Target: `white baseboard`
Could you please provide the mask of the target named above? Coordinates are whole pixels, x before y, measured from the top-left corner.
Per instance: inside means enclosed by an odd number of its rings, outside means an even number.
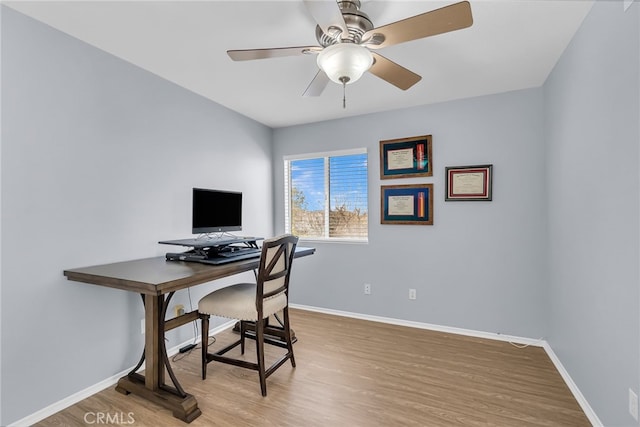
[[[291,308],[353,318],[416,328],[455,334],[502,341],[509,342],[520,345],[543,347],[544,339],[534,339],[508,335],[458,328],[425,323],[385,317],[376,316],[342,311],[295,304],[290,304]]]
[[[591,423],[595,427],[602,427],[603,424],[591,407],[586,399],[572,379],[568,372],[564,367],[550,345],[545,341],[543,347],[556,368],[562,377],[576,399],[578,403],[585,413]]]
[[[94,394],[99,392],[117,383],[118,379],[127,374],[133,367],[131,367],[102,381],[63,399],[38,411],[9,425],[9,427],[28,427],[68,407],[89,397]]]
[[[603,425],[567,371],[546,340],[542,339],[534,339],[486,332],[431,324],[362,314],[295,304],[290,304],[291,308],[365,320],[429,330],[495,340],[504,341],[520,345],[527,345],[541,347],[544,349],[587,417],[594,427],[602,427]]]
[[[554,365],[569,388],[578,403],[594,427],[602,427],[603,425],[548,343],[543,339],[535,339],[466,329],[384,317],[335,310],[296,304],[290,304],[291,308],[334,315],[422,329],[509,342],[520,345],[527,345],[541,347],[545,350]],[[120,378],[128,373],[134,367],[131,367],[53,404],[9,425],[9,427],[28,427],[50,416],[111,386],[115,385]],[[210,330],[210,334],[214,335],[234,326],[235,321],[230,321]],[[177,354],[180,348],[194,341],[190,339],[167,350],[169,357]],[[200,343],[200,336],[195,340]],[[143,365],[140,369],[145,369]]]
[[[127,374],[134,366],[120,372],[87,388],[65,398],[38,411],[11,424],[7,427],[28,427],[95,394],[107,388],[115,385],[119,379]],[[235,325],[235,321],[229,321],[210,330],[210,335],[214,335],[232,327]],[[190,339],[167,350],[168,356],[170,357],[178,353],[180,348],[186,345],[194,342],[194,339]],[[197,336],[195,342],[200,342],[202,336]],[[145,366],[144,363],[139,370],[143,370]]]

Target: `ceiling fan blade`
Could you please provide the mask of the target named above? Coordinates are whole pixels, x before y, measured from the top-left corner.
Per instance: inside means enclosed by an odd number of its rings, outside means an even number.
[[[444,7],[370,30],[365,33],[362,38],[364,44],[371,49],[377,49],[409,41],[444,33],[469,27],[473,22],[470,5],[468,0],[448,6]]]
[[[318,96],[322,93],[329,81],[329,78],[323,70],[319,70],[318,72],[307,88],[303,94],[303,96],[307,97]]]
[[[372,52],[374,58],[374,62],[369,71],[370,72],[378,77],[403,90],[407,90],[422,79],[420,76],[375,52]]]
[[[319,53],[323,48],[319,46],[302,46],[298,47],[271,48],[261,49],[233,50],[228,50],[227,53],[232,60],[236,61],[240,61],[273,58],[278,57],[295,56],[307,54]]]
[[[338,3],[334,0],[304,0],[304,3],[316,22],[325,34],[329,35],[333,35],[338,31],[342,32],[347,38],[348,34],[348,30]]]

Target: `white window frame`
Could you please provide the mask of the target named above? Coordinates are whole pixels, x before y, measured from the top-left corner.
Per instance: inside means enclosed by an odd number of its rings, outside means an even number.
[[[301,240],[309,241],[324,242],[363,243],[368,243],[368,235],[369,231],[367,228],[367,237],[363,238],[359,238],[329,237],[329,215],[330,211],[329,194],[330,177],[329,174],[329,158],[334,157],[362,154],[367,154],[368,158],[368,152],[366,148],[353,149],[301,154],[283,156],[284,170],[284,192],[285,198],[284,202],[285,222],[284,226],[286,234],[291,232],[291,204],[290,165],[289,161],[324,158],[324,204],[325,224],[323,237],[300,237]],[[369,211],[369,194],[367,194],[367,214],[370,220]],[[369,166],[367,161],[367,173]]]

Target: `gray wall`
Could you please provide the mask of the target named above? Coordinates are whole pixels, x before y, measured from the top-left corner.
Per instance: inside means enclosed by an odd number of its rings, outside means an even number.
[[[630,387],[638,394],[640,372],[639,263],[639,186],[638,145],[640,140],[639,121],[640,8],[637,2],[625,13],[620,2],[597,2],[545,85],[546,138],[548,174],[547,189],[548,194],[550,286],[550,324],[548,340],[571,376],[606,426],[638,425],[627,412],[627,394]]]
[[[296,303],[485,331],[545,338],[605,426],[638,425],[628,413],[628,388],[638,393],[640,373],[639,211],[640,73],[640,7],[635,2],[626,13],[621,2],[597,2],[543,88],[373,115],[276,130],[274,153],[275,189],[283,187],[282,155],[366,146],[369,150],[370,178],[370,240],[368,245],[319,244],[315,263],[296,267],[305,280],[298,280],[291,296]],[[431,227],[379,225],[379,186],[391,182],[379,180],[378,140],[433,133],[435,172],[434,179],[398,180],[392,182],[435,182],[435,225]],[[443,172],[446,165],[494,163],[494,201],[489,203],[443,202]],[[283,230],[282,193],[276,190],[276,231]],[[407,300],[407,288],[418,288],[418,301]],[[362,292],[363,282],[373,283],[373,295],[365,296]]]
[[[296,267],[299,276],[291,295],[294,303],[476,330],[538,338],[547,331],[543,305],[547,294],[545,222],[545,179],[542,94],[541,88],[448,103],[274,130],[274,166],[276,190],[283,188],[283,155],[333,150],[349,147],[367,147],[369,164],[369,244],[318,243],[314,262]],[[434,226],[380,225],[380,185],[429,182],[434,183]],[[433,178],[381,180],[379,173],[379,140],[433,134]],[[494,167],[493,202],[444,202],[444,166],[484,164],[491,163]],[[283,191],[275,191],[276,231],[281,232],[284,226]],[[372,295],[363,295],[363,282],[372,284]],[[417,301],[408,300],[408,288],[417,289]]]
[[[271,130],[205,99],[2,6],[2,143],[1,147],[2,221],[2,418],[0,425],[7,425],[134,365],[144,344],[139,325],[144,313],[138,294],[67,281],[62,275],[63,269],[129,259],[161,255],[169,249],[157,244],[158,240],[190,236],[191,188],[197,186],[244,191],[246,212],[260,212],[244,216],[246,233],[272,235],[272,195],[271,177]],[[168,348],[193,337],[193,329],[187,325],[169,336]],[[191,289],[193,303],[216,284]],[[181,290],[174,300],[189,306],[188,295]]]

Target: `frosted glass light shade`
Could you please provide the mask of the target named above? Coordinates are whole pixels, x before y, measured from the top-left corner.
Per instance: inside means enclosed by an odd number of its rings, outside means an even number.
[[[343,80],[350,84],[358,80],[362,75],[366,71],[373,65],[373,57],[370,51],[366,47],[351,43],[338,43],[324,48],[317,57],[318,66],[326,73],[330,80],[343,85]]]

